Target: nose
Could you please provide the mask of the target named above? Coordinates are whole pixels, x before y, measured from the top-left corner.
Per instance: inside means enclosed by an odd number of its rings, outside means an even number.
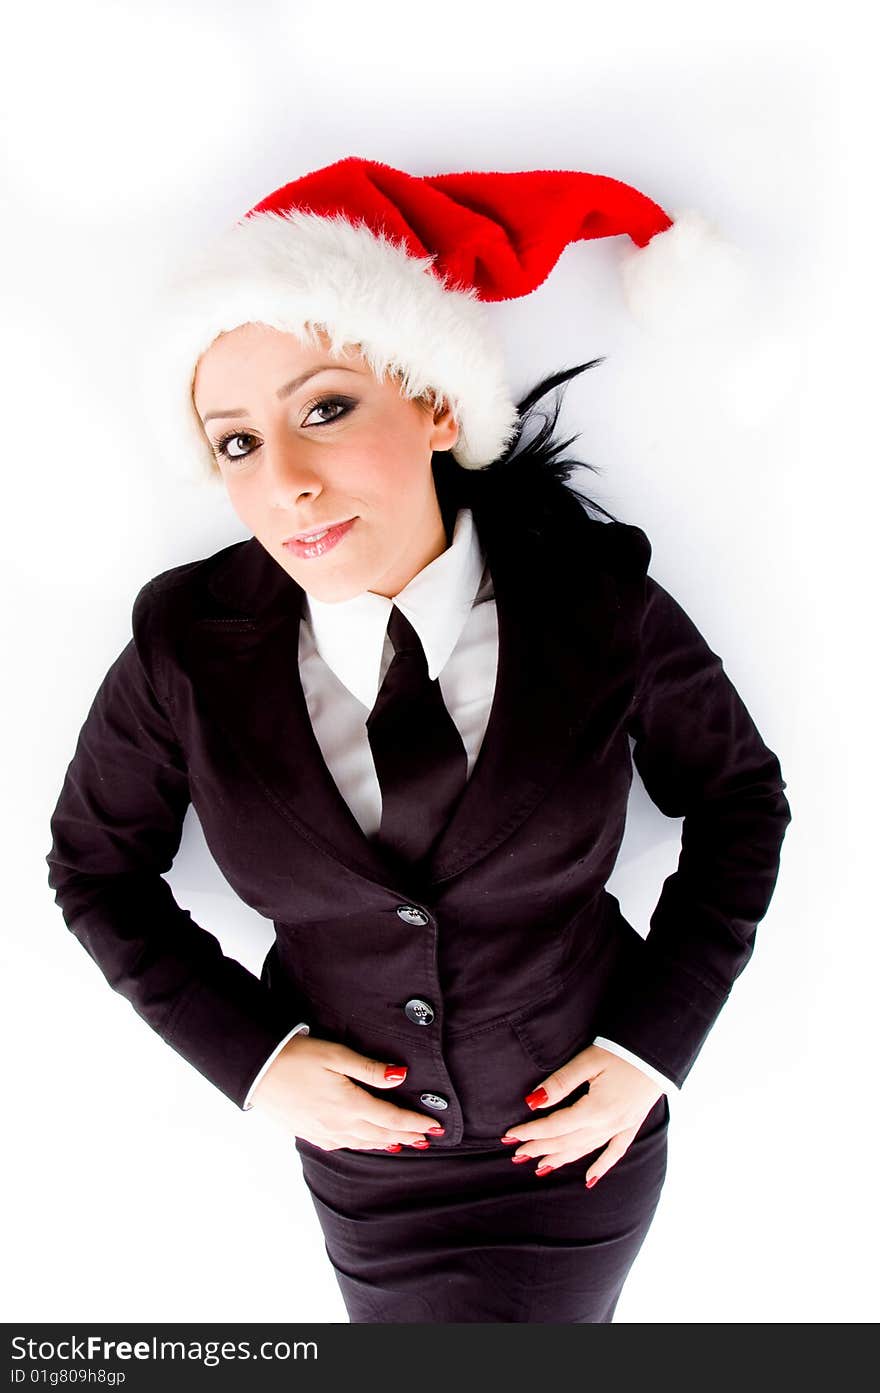
[[[267,471],[269,492],[282,507],[290,508],[305,500],[319,496],[323,488],[323,481],[317,469],[302,446],[282,436],[264,444],[264,466]]]

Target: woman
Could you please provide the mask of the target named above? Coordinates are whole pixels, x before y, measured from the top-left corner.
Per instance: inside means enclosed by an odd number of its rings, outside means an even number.
[[[186,307],[166,335],[168,370],[188,368],[187,426],[252,537],[153,578],[135,598],[132,639],[108,672],[85,723],[51,824],[50,881],[70,929],[149,1024],[240,1108],[262,1107],[292,1134],[351,1321],[608,1322],[658,1204],[666,1168],[667,1090],[680,1087],[752,948],[754,929],[771,900],[789,811],[780,770],[715,655],[673,598],[648,574],[648,538],[571,491],[550,424],[529,446],[522,438],[535,401],[582,367],[546,380],[518,407],[509,401],[472,292],[421,259],[427,227],[498,276],[497,223],[482,244],[489,195],[519,176],[486,176],[474,237],[463,235],[477,175],[418,180],[363,161],[344,161],[275,193],[176,297]],[[165,881],[191,801],[217,863],[239,896],[275,923],[276,938],[258,982],[175,902]],[[680,868],[668,878],[643,941],[605,889],[623,834],[633,759],[658,807],[685,820]],[[385,240],[391,210],[419,230],[418,242]],[[645,221],[644,199],[627,190],[625,205]],[[534,182],[522,194],[523,218],[534,218]]]

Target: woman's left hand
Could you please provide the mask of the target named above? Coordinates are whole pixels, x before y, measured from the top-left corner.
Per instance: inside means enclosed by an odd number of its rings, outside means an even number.
[[[584,1175],[589,1188],[623,1156],[648,1113],[663,1093],[656,1082],[635,1065],[598,1045],[590,1045],[542,1081],[524,1102],[541,1109],[543,1116],[514,1126],[501,1138],[507,1142],[520,1141],[511,1156],[537,1160],[539,1173],[544,1166],[555,1169],[606,1145]],[[545,1112],[589,1079],[589,1092],[569,1106]]]

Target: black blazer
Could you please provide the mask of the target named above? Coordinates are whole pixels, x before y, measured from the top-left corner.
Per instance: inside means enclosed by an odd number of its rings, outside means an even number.
[[[780,769],[715,654],[674,599],[648,573],[651,543],[635,525],[597,521],[568,490],[560,493],[552,530],[541,535],[474,509],[494,581],[499,624],[499,669],[487,732],[465,791],[422,874],[399,874],[362,832],[327,770],[309,720],[296,662],[303,591],[254,537],[155,576],[134,599],[131,639],[106,674],[85,720],[51,822],[49,881],[67,924],[104,973],[154,1030],[239,1107],[263,1062],[295,1022],[308,1019],[315,1036],[344,1041],[365,1054],[410,1066],[395,1100],[418,1109],[422,1090],[448,1101],[439,1148],[484,1145],[526,1115],[523,1095],[598,1034],[607,1035],[682,1084],[753,947],[756,926],[769,908],[790,810]],[[216,938],[175,901],[163,876],[173,863],[190,800],[215,860],[237,895],[274,923],[276,935],[259,979],[223,952]],[[684,818],[679,868],[665,881],[644,940],[605,889],[623,836],[633,760],[651,797],[665,815]]]

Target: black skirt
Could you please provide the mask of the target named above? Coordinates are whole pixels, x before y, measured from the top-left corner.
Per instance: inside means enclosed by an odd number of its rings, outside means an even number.
[[[461,1322],[610,1323],[625,1280],[655,1215],[666,1173],[669,1108],[665,1093],[650,1110],[624,1156],[588,1191],[584,1174],[604,1146],[539,1178],[535,1174],[537,1160],[515,1165],[510,1158],[515,1148],[500,1143],[487,1150],[433,1152],[405,1147],[400,1153],[342,1148],[327,1152],[298,1137],[296,1147],[351,1323],[456,1323]]]

